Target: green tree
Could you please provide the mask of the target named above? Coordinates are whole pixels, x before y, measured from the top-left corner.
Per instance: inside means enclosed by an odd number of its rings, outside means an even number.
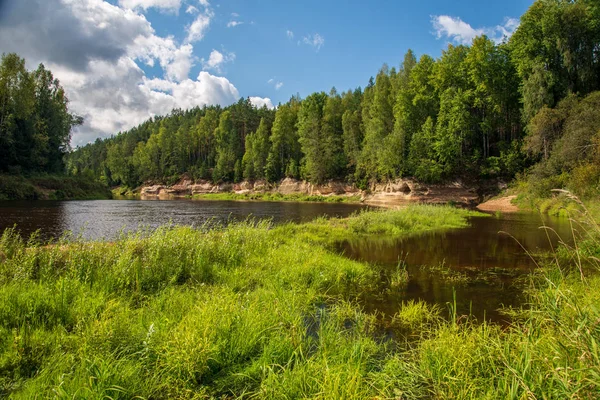
[[[373,181],[384,177],[385,166],[381,157],[385,138],[391,133],[394,125],[393,108],[391,100],[391,85],[388,67],[384,65],[377,76],[373,92],[372,103],[367,106],[369,110],[367,119],[362,118],[365,125],[365,133],[359,166],[363,175],[368,177]]]
[[[273,182],[283,177],[288,166],[294,161],[298,166],[301,156],[301,152],[297,128],[298,114],[300,107],[300,102],[297,98],[293,98],[287,103],[279,106],[275,115],[275,119],[272,127],[270,140],[271,145],[265,169],[265,176],[268,181]],[[293,176],[297,178],[300,176]]]
[[[213,175],[214,182],[227,181],[231,181],[234,177],[234,173],[235,165],[237,160],[236,156],[239,152],[241,147],[239,144],[239,137],[234,127],[231,113],[228,109],[221,114],[218,127],[215,131],[216,157],[216,164]]]
[[[271,145],[270,139],[271,133],[271,123],[269,119],[262,117],[258,129],[254,135],[254,139],[251,145],[251,151],[253,154],[253,169],[256,179],[264,179],[268,156]],[[248,144],[246,144],[246,152],[249,152]]]
[[[322,134],[322,127],[323,109],[327,100],[327,95],[323,92],[312,94],[302,101],[297,121],[299,141],[304,156],[302,160],[301,175],[302,177],[315,183],[322,183],[329,177],[328,172],[328,164],[327,155],[332,153],[326,147],[330,144]]]
[[[343,122],[342,118],[343,114],[343,109],[342,98],[337,92],[335,88],[333,88],[327,98],[323,107],[321,126],[321,135],[323,142],[322,153],[323,151],[323,162],[325,165],[325,177],[328,179],[342,179],[345,175],[347,160],[344,150],[344,139]]]

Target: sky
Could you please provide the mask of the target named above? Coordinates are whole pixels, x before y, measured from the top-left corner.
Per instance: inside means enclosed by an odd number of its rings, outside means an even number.
[[[316,91],[328,91],[335,86],[339,92],[365,86],[384,63],[397,68],[409,48],[419,56],[425,53],[437,58],[448,44],[469,44],[475,36],[485,34],[499,43],[518,27],[520,17],[534,0],[483,1],[479,0],[373,0],[368,2],[352,0],[0,0],[0,53],[15,52],[26,59],[28,69],[34,69],[41,62],[53,72],[67,92],[71,111],[84,117],[84,124],[74,130],[71,145],[76,147],[130,128],[155,115],[165,115],[173,109],[215,104],[228,105],[248,96],[256,106],[276,107],[296,94],[304,97]]]

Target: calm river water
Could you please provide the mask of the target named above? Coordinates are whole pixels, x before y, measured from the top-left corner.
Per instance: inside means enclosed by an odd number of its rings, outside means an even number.
[[[570,225],[566,219],[551,218],[533,214],[518,213],[486,218],[471,218],[469,228],[424,234],[399,240],[375,238],[339,243],[337,249],[348,257],[383,266],[381,284],[376,292],[364,294],[360,299],[366,311],[379,311],[391,317],[405,300],[420,299],[446,307],[456,299],[458,313],[471,313],[477,317],[500,321],[504,318],[497,310],[502,306],[517,306],[523,302],[522,284],[516,284],[519,278],[536,266],[523,249],[533,252],[548,250],[557,245],[557,235],[551,232],[549,240],[541,225],[549,225],[565,240],[570,237]],[[108,200],[104,201],[70,201],[0,202],[0,232],[16,224],[24,236],[40,229],[43,238],[59,237],[66,230],[87,239],[112,239],[121,231],[131,231],[146,227],[152,228],[167,223],[200,226],[210,220],[221,223],[243,220],[250,216],[257,218],[270,218],[276,223],[291,221],[307,221],[323,215],[343,217],[365,207],[361,205],[315,203],[254,202],[172,200],[167,201]],[[400,263],[406,269],[409,277],[408,284],[391,289],[389,279]]]
[[[551,217],[530,213],[504,214],[500,217],[475,217],[470,219],[470,226],[466,228],[425,234],[397,240],[389,240],[374,238],[354,242],[348,241],[339,244],[338,249],[350,258],[370,262],[384,267],[382,275],[391,275],[400,266],[407,269],[409,279],[407,284],[395,289],[390,288],[386,277],[382,276],[382,283],[377,293],[366,293],[361,299],[366,311],[379,311],[391,317],[399,309],[402,302],[408,300],[421,300],[440,305],[445,310],[455,303],[459,315],[472,315],[478,318],[500,322],[508,320],[497,310],[502,307],[519,306],[524,302],[523,288],[528,282],[526,275],[536,267],[541,252],[552,251],[560,240],[570,243],[572,237],[569,219]],[[534,254],[529,256],[524,249]],[[540,227],[550,227],[552,231]]]
[[[138,200],[99,200],[95,201],[18,201],[0,202],[0,233],[5,229],[16,225],[24,237],[39,229],[44,238],[58,237],[68,230],[87,239],[111,239],[118,235],[120,231],[133,231],[143,228],[153,228],[166,224],[201,226],[209,221],[220,223],[244,220],[250,217],[261,219],[272,219],[274,223],[307,221],[323,215],[344,217],[366,207],[362,205],[337,203],[252,202],[197,200],[142,201]]]

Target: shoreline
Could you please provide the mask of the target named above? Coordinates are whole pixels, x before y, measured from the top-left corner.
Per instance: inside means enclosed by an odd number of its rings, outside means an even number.
[[[308,182],[287,178],[276,184],[270,184],[264,181],[250,182],[246,181],[235,184],[214,184],[208,181],[194,181],[183,178],[175,185],[146,185],[135,190],[137,196],[141,199],[157,199],[164,200],[181,198],[223,200],[262,201],[300,201],[363,204],[385,208],[396,208],[414,204],[456,204],[472,208],[478,204],[480,199],[476,188],[465,186],[458,182],[445,184],[429,185],[409,179],[399,179],[385,183],[371,185],[368,190],[362,190],[353,185],[332,181],[319,185],[312,184]]]
[[[518,197],[515,195],[511,195],[492,199],[479,204],[476,208],[481,211],[492,212],[496,212],[513,213],[521,211],[519,207],[512,202]]]

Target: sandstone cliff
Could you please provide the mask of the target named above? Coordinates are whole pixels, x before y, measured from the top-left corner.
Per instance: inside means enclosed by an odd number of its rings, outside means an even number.
[[[142,199],[158,198],[163,199],[182,198],[200,194],[223,193],[249,194],[254,193],[278,193],[284,195],[339,196],[360,196],[362,202],[380,206],[397,206],[413,202],[428,203],[444,203],[453,202],[468,205],[478,204],[479,197],[475,189],[466,187],[457,182],[451,184],[437,185],[422,184],[410,179],[403,179],[372,185],[368,191],[361,190],[352,185],[332,181],[325,184],[317,185],[302,181],[287,178],[276,184],[270,184],[264,181],[218,184],[207,181],[194,181],[184,178],[174,185],[170,186],[162,185],[154,185],[142,187],[141,192]]]

